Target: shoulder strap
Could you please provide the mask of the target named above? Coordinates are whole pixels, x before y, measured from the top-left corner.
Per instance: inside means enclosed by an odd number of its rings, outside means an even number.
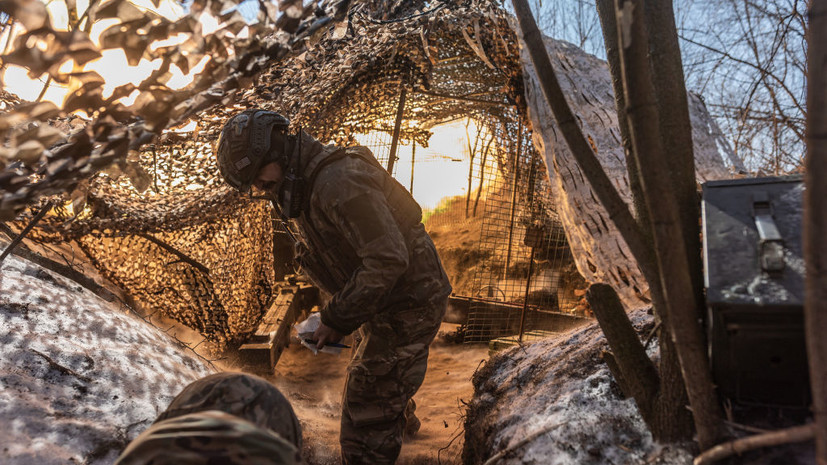
[[[307,174],[305,187],[307,195],[305,197],[305,208],[308,206],[315,181],[321,170],[329,164],[348,156],[353,156],[361,158],[381,169],[383,169],[379,163],[368,150],[360,146],[340,148],[328,154],[315,158],[309,162],[304,171]]]

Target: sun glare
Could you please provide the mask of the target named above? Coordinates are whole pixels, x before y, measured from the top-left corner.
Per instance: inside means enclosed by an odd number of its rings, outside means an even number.
[[[436,126],[431,129],[433,133],[427,149],[417,145],[414,155],[413,178],[413,196],[423,209],[435,209],[443,198],[467,194],[468,182],[470,157],[468,147],[468,140],[470,136],[472,146],[479,130],[472,120],[466,133],[466,119]],[[412,167],[412,145],[409,143],[398,147],[395,176],[404,186],[410,188]],[[369,140],[377,140],[374,134],[356,135],[357,142],[367,145]],[[479,175],[475,172],[472,184],[472,192],[479,188]]]
[[[115,49],[101,51],[101,57],[86,64],[83,71],[95,71],[105,79],[102,91],[105,98],[111,95],[115,88],[128,83],[138,84],[161,66],[162,60],[140,60],[137,66],[130,66],[123,51]],[[8,65],[5,70],[2,85],[4,89],[17,95],[24,100],[35,101],[40,95],[41,101],[50,101],[60,106],[66,97],[78,87],[79,83],[62,84],[49,80],[45,74],[34,79],[27,75],[28,69],[13,65]],[[186,74],[173,64],[170,68],[169,76],[166,85],[175,91],[191,83],[195,75],[203,70],[210,58],[205,56]],[[171,20],[175,20],[183,16],[184,11],[178,2],[171,0],[162,0],[158,8],[152,4],[152,0],[130,0],[133,4],[142,9],[155,12]],[[66,30],[68,26],[68,16],[65,2],[58,1],[46,3],[54,29]],[[98,44],[101,33],[109,27],[119,22],[114,18],[99,21],[93,24],[89,33],[91,40]],[[202,14],[200,18],[203,33],[212,33],[220,27],[217,19],[207,14]],[[187,38],[184,33],[150,44],[150,50],[181,43]],[[137,90],[131,94],[118,100],[126,106],[133,104],[138,94]],[[77,10],[82,13],[88,6],[89,0],[77,0]],[[61,72],[67,73],[73,71],[73,62],[66,62],[61,68]],[[7,33],[0,38],[0,46],[4,46],[9,40]],[[18,26],[15,36],[24,32]],[[48,89],[43,90],[48,80]]]

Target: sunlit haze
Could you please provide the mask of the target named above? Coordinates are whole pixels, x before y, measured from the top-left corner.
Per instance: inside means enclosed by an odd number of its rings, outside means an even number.
[[[416,146],[414,172],[413,195],[424,209],[435,209],[443,198],[467,194],[469,165],[468,144],[465,125],[467,120],[459,120],[432,128],[433,135],[430,139],[428,148]],[[412,144],[399,146],[394,176],[406,187],[410,187]],[[472,122],[468,128],[468,136],[470,136],[472,145],[477,133],[477,126]],[[357,135],[355,139],[364,145],[372,135]],[[472,189],[478,188],[479,175],[475,173]]]
[[[88,63],[82,68],[86,71],[94,71],[104,77],[103,96],[108,97],[116,87],[129,83],[138,84],[161,66],[161,59],[151,61],[142,59],[137,66],[129,66],[125,55],[121,49],[102,50],[102,57]],[[45,74],[35,79],[28,77],[26,69],[12,65],[8,65],[3,76],[3,88],[17,95],[24,100],[35,101],[42,92],[47,79]],[[151,10],[171,20],[176,20],[184,15],[184,11],[178,3],[172,0],[161,0],[159,7],[155,8],[150,0],[132,0],[133,4],[144,10]],[[170,67],[170,76],[166,84],[172,89],[179,89],[189,84],[192,80],[194,75],[203,70],[209,58],[206,56],[186,75],[174,65]],[[49,2],[47,6],[53,26],[57,29],[67,30],[68,20],[65,2]],[[50,101],[61,106],[64,98],[77,87],[51,82],[41,100]],[[99,21],[93,24],[89,34],[92,41],[97,43],[102,32],[119,21],[113,18]],[[203,33],[212,33],[220,26],[215,18],[207,14],[202,14],[200,18]],[[181,34],[165,40],[153,42],[149,48],[154,49],[183,42],[187,35]],[[121,103],[128,105],[133,103],[139,92],[135,91],[130,95],[121,99]],[[77,7],[79,12],[84,12],[88,5],[88,0],[78,0]],[[61,66],[61,72],[72,72],[72,61]],[[0,45],[5,46],[9,39],[7,32],[0,37]],[[15,37],[24,31],[19,28],[15,28]]]

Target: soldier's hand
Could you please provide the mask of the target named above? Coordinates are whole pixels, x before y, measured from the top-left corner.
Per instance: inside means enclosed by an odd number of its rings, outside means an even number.
[[[317,342],[316,349],[322,349],[326,344],[331,343],[338,343],[344,336],[338,332],[334,329],[328,326],[321,322],[320,325],[314,333],[313,337]]]

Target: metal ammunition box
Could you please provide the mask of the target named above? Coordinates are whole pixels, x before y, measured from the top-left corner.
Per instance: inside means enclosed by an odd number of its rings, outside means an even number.
[[[758,178],[708,182],[703,185],[703,250],[705,283],[707,295],[707,325],[710,357],[714,378],[722,395],[740,404],[791,407],[808,407],[810,397],[803,322],[804,278],[805,272],[802,247],[802,197],[804,186],[801,176]]]

